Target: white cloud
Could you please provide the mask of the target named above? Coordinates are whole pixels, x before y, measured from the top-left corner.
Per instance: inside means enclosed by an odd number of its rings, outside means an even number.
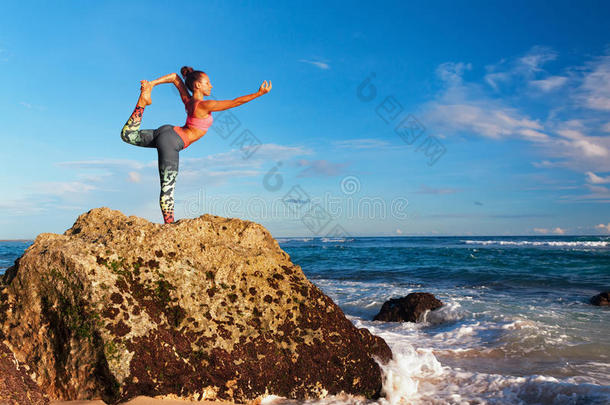
[[[543,68],[544,64],[557,58],[557,53],[546,47],[533,47],[526,55],[512,59],[504,59],[494,65],[486,66],[487,74],[479,80],[465,81],[462,75],[469,63],[446,62],[438,66],[436,73],[445,85],[432,101],[421,105],[421,121],[438,133],[463,136],[480,136],[497,140],[517,138],[532,142],[531,152],[539,155],[541,159],[532,163],[536,167],[562,167],[581,172],[610,171],[610,137],[604,135],[610,130],[607,117],[590,110],[582,111],[582,105],[590,105],[592,99],[601,100],[607,95],[610,101],[610,64],[605,57],[597,59],[594,63],[586,63],[582,66],[567,66],[560,74],[548,75]],[[545,104],[542,109],[548,116],[535,117],[527,109],[533,99]],[[531,93],[532,86],[545,90],[561,90],[560,94],[552,98],[539,98],[540,91]],[[494,91],[489,90],[488,83]]]
[[[145,163],[140,161],[125,159],[102,158],[102,159],[85,160],[77,161],[73,161],[57,162],[56,165],[61,167],[82,168],[90,169],[91,168],[124,169],[139,170],[148,167],[157,167],[157,162],[156,160]]]
[[[46,110],[46,107],[41,105],[36,105],[23,101],[22,101],[18,103],[28,109]]]
[[[562,86],[567,82],[568,78],[563,76],[550,76],[545,79],[533,80],[529,81],[529,84],[545,92],[549,92]]]
[[[301,159],[296,162],[296,166],[302,167],[306,167],[296,177],[326,177],[337,176],[343,173],[343,169],[349,165],[346,163],[337,163],[331,162],[327,160],[322,159],[316,160],[311,160]]]
[[[554,234],[563,235],[567,231],[559,227],[556,227],[552,229],[542,228],[534,228],[534,232],[541,234]]]
[[[535,75],[545,71],[541,68],[545,63],[556,59],[557,53],[553,50],[547,47],[539,46],[533,46],[525,55],[509,60],[503,59],[498,63],[485,66],[488,72],[484,77],[484,81],[492,88],[499,92],[501,85],[509,85],[517,82],[533,80]]]
[[[38,182],[32,183],[24,187],[34,189],[38,194],[42,194],[60,196],[73,193],[78,194],[86,193],[97,188],[96,186],[87,183],[76,181],[59,182],[57,181],[51,181],[47,182]]]
[[[610,176],[605,177],[601,177],[590,171],[586,172],[587,177],[587,181],[590,183],[597,184],[603,184],[610,183]]]
[[[263,144],[246,160],[243,153],[239,149],[235,149],[199,158],[186,158],[180,160],[187,166],[195,165],[198,167],[229,167],[233,168],[238,167],[260,167],[269,162],[285,161],[298,156],[314,154],[312,150],[304,147],[299,146],[293,147],[274,144]]]
[[[548,135],[541,132],[537,131],[527,128],[522,128],[517,131],[519,134],[528,139],[532,141],[544,141],[549,139]]]
[[[201,185],[204,181],[206,186],[212,186],[225,184],[229,181],[233,181],[237,179],[255,177],[261,177],[265,174],[259,170],[238,169],[232,170],[214,170],[206,168],[194,168],[192,169],[181,169],[179,175],[179,180],[183,186]]]
[[[610,55],[604,55],[589,64],[591,70],[585,74],[584,78],[578,92],[585,105],[592,109],[597,110],[610,111]]]
[[[138,183],[141,181],[141,177],[140,173],[133,171],[132,171],[128,173],[128,179],[127,179],[129,182]]]
[[[73,181],[59,181],[39,182],[21,186],[29,194],[21,200],[10,201],[6,198],[0,205],[12,213],[19,212],[35,214],[50,210],[81,205],[86,208],[93,202],[97,204],[100,190],[105,194],[120,191],[124,188],[117,185],[116,179],[126,180],[134,184],[130,187],[143,187],[151,190],[159,187],[158,164],[156,157],[148,161],[140,161],[128,159],[113,159],[103,158],[86,160],[57,162],[56,166],[69,169],[68,175],[76,177]],[[249,159],[245,159],[243,153],[238,149],[199,158],[189,158],[181,159],[179,173],[180,192],[185,193],[194,186],[213,186],[246,178],[258,177],[262,179],[268,169],[269,164],[294,158],[296,156],[313,154],[309,148],[267,144],[263,144]],[[99,192],[92,197],[92,192]]]
[[[590,136],[587,140],[584,136],[583,139],[568,141],[559,140],[560,143],[569,147],[572,147],[578,150],[588,157],[604,157],[608,155],[608,149],[594,142]]]
[[[556,166],[562,166],[583,172],[592,171],[610,171],[610,151],[610,137],[591,136],[586,133],[590,131],[581,123],[571,119],[570,121],[560,122],[549,124],[550,130],[559,136],[546,144],[543,153],[560,159],[556,161]]]
[[[263,144],[246,160],[244,154],[238,149],[233,149],[229,151],[193,158],[184,158],[180,159],[179,177],[183,185],[188,185],[192,182],[200,182],[202,178],[213,178],[219,184],[235,176],[251,177],[264,174],[260,170],[266,163],[287,161],[297,156],[314,154],[312,150],[299,146],[287,146],[275,144]],[[88,160],[59,162],[55,165],[73,169],[96,170],[104,169],[109,175],[118,178],[126,178],[132,182],[141,182],[145,175],[157,177],[158,160],[156,159],[145,162],[127,159],[113,159],[104,158]]]
[[[325,70],[330,69],[330,67],[327,63],[319,61],[314,61],[302,59],[301,59],[298,61],[311,64]]]
[[[18,197],[16,198],[3,198],[0,202],[0,209],[6,214],[12,216],[16,215],[20,216],[22,215],[29,216],[43,213],[47,211],[46,200],[44,204],[41,200],[36,200],[30,197]]]
[[[433,103],[429,105],[429,110],[425,114],[425,121],[432,122],[448,131],[462,131],[496,139],[514,136],[536,141],[549,139],[547,135],[539,131],[543,127],[540,123],[525,116],[520,116],[517,110],[506,107],[491,105],[487,102],[483,103],[475,100],[464,100],[466,103],[454,104]]]
[[[241,178],[263,177],[267,172],[270,165],[277,164],[282,165],[298,156],[314,154],[311,149],[299,146],[287,146],[275,144],[261,144],[255,152],[246,159],[243,153],[238,149],[233,149],[229,151],[205,156],[204,157],[186,158],[180,160],[179,180],[184,188],[195,186],[200,187],[203,180],[208,186],[224,184],[229,181],[235,181]]]
[[[541,66],[547,62],[556,59],[557,53],[551,49],[547,47],[539,46],[533,46],[530,50],[526,55],[518,59],[519,63],[529,71],[533,72],[542,71]]]
[[[610,203],[610,188],[603,186],[596,185],[590,184],[585,184],[584,187],[590,191],[590,193],[581,195],[568,195],[560,196],[560,200],[567,201],[575,201],[595,203]]]
[[[9,53],[6,49],[0,49],[0,62],[7,62],[9,59],[10,54]]]
[[[367,138],[369,139],[362,138],[360,139],[353,139],[338,141],[333,142],[334,145],[340,148],[357,149],[376,149],[386,147],[390,145],[387,141],[377,139]]]
[[[605,225],[602,223],[599,224],[594,227],[597,229],[605,230],[605,231],[610,233],[610,223],[605,224]]]
[[[536,167],[540,168],[545,167],[552,167],[556,165],[552,162],[547,160],[543,160],[539,162],[532,162],[533,166]]]
[[[90,173],[86,172],[76,173],[76,177],[80,180],[84,182],[91,183],[102,183],[106,181],[114,175],[113,173],[106,170],[96,173]]]
[[[439,65],[436,70],[436,73],[443,81],[455,84],[461,82],[464,71],[472,69],[471,63],[456,62],[446,62]]]

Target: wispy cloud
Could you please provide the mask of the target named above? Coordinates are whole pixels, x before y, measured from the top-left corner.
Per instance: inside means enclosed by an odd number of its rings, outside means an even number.
[[[578,90],[579,98],[591,109],[606,111],[610,111],[610,55],[604,55],[586,65],[590,70],[586,73]]]
[[[140,170],[149,167],[157,167],[157,162],[155,161],[144,162],[128,159],[123,159],[104,158],[100,159],[73,161],[58,162],[54,165],[61,167],[88,169],[119,169]]]
[[[46,108],[45,106],[32,104],[24,101],[21,101],[18,103],[28,109],[45,110],[46,110]]]
[[[297,157],[314,153],[311,149],[299,146],[286,146],[275,144],[263,144],[248,159],[244,159],[243,153],[237,149],[198,158],[186,158],[181,160],[180,177],[181,184],[186,187],[193,186],[199,186],[204,178],[207,185],[220,185],[232,180],[262,176],[267,172],[269,164],[290,161]]]
[[[334,163],[327,160],[311,160],[301,159],[295,162],[297,167],[306,167],[296,177],[322,177],[337,176],[343,173],[343,169],[350,164],[344,163]]]
[[[188,169],[180,170],[179,176],[182,187],[186,187],[199,186],[204,183],[208,187],[222,185],[235,180],[256,177],[261,177],[265,174],[262,170],[236,169],[223,169],[217,170],[206,168],[192,168]]]
[[[477,213],[452,213],[448,214],[424,214],[419,217],[426,218],[434,218],[438,219],[453,218],[460,218],[479,219],[483,218],[502,219],[515,219],[534,218],[538,218],[551,217],[554,215],[548,214],[540,214],[536,213],[528,214],[499,214]]]
[[[85,160],[55,162],[56,167],[69,169],[68,175],[75,180],[63,181],[36,182],[23,185],[22,189],[29,194],[21,200],[10,201],[5,199],[2,205],[12,212],[21,212],[38,215],[48,209],[66,209],[82,203],[84,207],[98,201],[100,194],[108,195],[109,192],[119,191],[125,187],[151,188],[159,186],[157,159],[142,161],[127,159],[98,158]],[[180,161],[179,179],[181,192],[186,192],[194,187],[223,185],[228,182],[255,177],[262,177],[269,168],[263,167],[273,162],[286,160],[290,161],[296,157],[314,153],[310,149],[298,146],[286,146],[274,144],[263,144],[249,159],[245,159],[242,151],[236,149],[199,158],[185,158]],[[120,186],[119,182],[124,182],[126,186]]]
[[[128,173],[128,180],[129,182],[138,183],[141,181],[141,177],[140,173],[133,171],[132,171]]]
[[[428,125],[445,134],[468,137],[473,135],[497,140],[519,138],[532,143],[532,152],[538,154],[543,160],[532,162],[535,167],[563,167],[583,173],[587,171],[610,171],[610,137],[605,135],[610,129],[606,117],[598,112],[610,106],[610,60],[608,56],[599,57],[580,66],[571,66],[564,68],[561,74],[548,75],[544,68],[545,64],[559,57],[551,48],[536,46],[521,56],[511,59],[504,59],[496,64],[487,66],[487,74],[478,80],[464,81],[463,76],[470,67],[467,63],[443,63],[437,69],[437,75],[444,85],[442,91],[431,101],[422,105],[420,116]],[[536,117],[528,107],[533,97],[537,103],[546,103],[544,111],[549,111],[546,116]],[[542,92],[560,89],[561,94],[551,98],[539,98]]]
[[[311,64],[321,69],[328,70],[326,69],[330,69],[330,66],[325,62],[301,59],[298,61]]]
[[[453,85],[456,85],[462,82],[462,77],[465,71],[472,69],[472,63],[454,62],[446,62],[439,65],[436,70],[436,74],[444,81]]]
[[[54,213],[58,210],[71,210],[76,208],[83,209],[86,205],[79,205],[92,193],[98,190],[97,187],[88,183],[79,181],[50,181],[46,182],[42,181],[22,185],[19,190],[25,194],[18,196],[6,196],[0,200],[0,209],[4,210],[12,215],[23,216],[30,216],[46,214],[50,212]]]
[[[535,228],[533,229],[535,233],[544,234],[553,234],[562,235],[566,233],[566,230],[559,227],[556,227],[551,229],[543,228]]]
[[[47,211],[46,202],[39,199],[34,199],[28,196],[29,197],[4,197],[0,202],[0,208],[3,212],[10,213],[11,216],[25,216],[41,214]]]
[[[536,74],[543,72],[542,65],[557,58],[557,53],[550,48],[542,46],[534,46],[522,56],[512,59],[503,59],[495,64],[488,65],[485,67],[488,73],[484,77],[484,81],[493,89],[497,91],[501,90],[506,86],[512,86],[516,83],[526,83],[534,78]]]
[[[595,228],[598,229],[602,230],[606,232],[610,233],[610,223],[605,224],[601,223],[597,225],[596,224]]]
[[[59,181],[51,181],[47,182],[34,182],[23,187],[25,188],[34,190],[39,194],[62,196],[68,194],[82,194],[97,189],[97,187],[91,184],[83,182],[75,181],[57,182]]]
[[[10,54],[8,50],[6,49],[0,48],[0,62],[6,62],[9,60]]]
[[[563,195],[559,197],[559,201],[568,202],[577,201],[595,203],[610,203],[610,188],[603,186],[591,184],[585,184],[584,188],[590,192],[586,194],[567,195]]]
[[[472,100],[452,103],[448,99],[447,102],[441,102],[430,105],[426,117],[427,122],[432,122],[441,127],[447,132],[458,132],[472,133],[495,139],[499,139],[511,136],[515,136],[534,141],[548,140],[548,135],[540,131],[543,127],[538,121],[520,115],[516,109],[496,105],[494,108],[493,104],[500,104],[487,101],[478,101]]]
[[[545,92],[551,91],[561,87],[567,82],[568,78],[563,76],[551,76],[545,79],[535,80],[530,80],[529,84]]]
[[[275,144],[262,144],[257,149],[248,159],[244,159],[244,155],[240,150],[236,149],[199,158],[189,158],[181,159],[181,163],[183,162],[187,165],[196,165],[200,167],[251,167],[260,167],[269,162],[286,161],[298,156],[310,155],[315,152],[309,148],[298,146],[287,146]]]
[[[590,172],[586,172],[587,177],[587,181],[590,183],[597,184],[605,184],[610,183],[610,176],[603,177],[599,176],[594,173],[589,171]]]
[[[338,141],[334,141],[333,143],[336,147],[340,148],[353,149],[375,149],[384,148],[390,146],[390,143],[384,140],[371,138],[362,138],[358,139],[353,139]]]

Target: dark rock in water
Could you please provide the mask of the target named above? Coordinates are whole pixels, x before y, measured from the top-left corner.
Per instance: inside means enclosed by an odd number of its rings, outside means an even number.
[[[606,291],[599,294],[595,296],[590,299],[590,303],[597,306],[610,306],[610,292]]]
[[[424,293],[417,292],[411,293],[404,297],[391,299],[385,302],[377,315],[372,320],[400,322],[406,321],[411,322],[418,322],[426,310],[434,310],[440,308],[443,304],[440,300],[436,299],[432,293]]]
[[[159,224],[103,207],[86,212],[63,234],[42,233],[4,275],[0,305],[0,330],[19,363],[29,366],[28,374],[52,400],[81,400],[101,397],[106,403],[117,403],[140,395],[197,400],[208,399],[227,400],[242,403],[270,394],[301,400],[319,398],[342,392],[378,399],[382,387],[380,363],[390,361],[392,354],[386,342],[363,328],[356,328],[333,301],[306,278],[300,267],[294,264],[267,230],[258,223],[206,214],[194,219],[183,219],[171,224]]]
[[[0,343],[0,404],[21,405],[25,404],[32,405],[48,405],[50,401],[26,372],[24,365],[19,364],[10,350],[4,343]]]

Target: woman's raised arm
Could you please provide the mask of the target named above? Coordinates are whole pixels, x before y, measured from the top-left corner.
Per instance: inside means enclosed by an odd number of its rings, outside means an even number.
[[[259,90],[255,93],[239,97],[232,100],[205,100],[197,105],[197,108],[210,112],[215,111],[220,111],[236,107],[252,100],[260,96],[269,92],[271,88],[271,82],[264,81]]]

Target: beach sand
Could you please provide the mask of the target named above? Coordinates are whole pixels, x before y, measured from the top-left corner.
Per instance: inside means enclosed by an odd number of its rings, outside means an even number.
[[[158,399],[146,396],[138,396],[126,402],[122,402],[119,404],[132,405],[178,405],[191,404],[214,405],[235,405],[235,403],[226,401],[211,401],[207,400],[201,401],[193,401],[173,399]],[[105,405],[107,404],[100,399],[95,400],[86,400],[64,401],[51,401],[50,405]],[[256,405],[260,404],[260,401],[251,401],[251,405]]]

